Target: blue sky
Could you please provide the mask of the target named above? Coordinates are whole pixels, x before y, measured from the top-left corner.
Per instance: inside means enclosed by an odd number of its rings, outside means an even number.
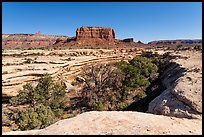
[[[153,40],[172,39],[202,39],[202,2],[3,2],[2,7],[2,33],[10,34],[15,33],[34,33],[38,31],[44,34],[56,34],[60,35],[75,36],[75,32],[78,27],[85,26],[95,26],[110,27],[115,30],[117,39],[122,39],[130,37],[134,37],[134,41],[140,40],[146,43]]]

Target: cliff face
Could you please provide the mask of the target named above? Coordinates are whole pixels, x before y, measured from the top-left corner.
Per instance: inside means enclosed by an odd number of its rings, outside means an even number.
[[[77,28],[76,32],[76,36],[77,40],[86,40],[99,39],[110,40],[114,40],[115,38],[115,33],[113,29],[112,28],[96,27],[79,27],[81,28]]]
[[[36,34],[2,34],[2,42],[3,48],[11,48],[24,47],[28,48],[29,47],[37,47],[48,46],[53,45],[56,41],[57,40],[62,39],[60,40],[65,40],[68,38],[65,36],[52,35]]]
[[[173,63],[168,65],[166,70],[163,73],[160,78],[162,80],[162,84],[166,87],[166,90],[160,95],[150,102],[149,105],[148,112],[156,114],[171,116],[186,118],[197,118],[201,117],[202,113],[202,58],[202,53],[196,52],[186,51],[182,51],[184,52],[180,52],[180,55],[186,59],[176,59],[172,60]]]

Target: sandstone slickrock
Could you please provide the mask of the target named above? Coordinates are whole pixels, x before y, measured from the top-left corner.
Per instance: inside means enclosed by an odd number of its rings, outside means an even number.
[[[195,118],[201,118],[202,112],[202,66],[201,62],[202,60],[202,56],[201,58],[202,53],[197,52],[183,51],[181,56],[188,56],[188,59],[176,59],[172,60],[173,64],[169,65],[165,72],[164,72],[162,77],[161,77],[163,85],[167,88],[161,95],[157,97],[152,101],[151,101],[149,105],[148,112],[152,113],[178,117]]]
[[[101,112],[94,111],[90,112],[86,112],[77,116],[72,118],[59,121],[52,125],[44,129],[39,130],[21,131],[16,131],[6,132],[2,135],[158,135],[169,134],[174,135],[197,134],[202,135],[202,121],[195,119],[191,120],[183,118],[176,118],[168,117],[160,115],[155,115],[146,113],[136,112],[131,112],[125,111],[127,112],[118,111],[120,112],[112,111],[103,111]]]

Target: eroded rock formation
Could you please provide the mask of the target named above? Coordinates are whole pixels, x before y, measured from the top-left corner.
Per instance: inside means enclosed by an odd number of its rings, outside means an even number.
[[[124,42],[134,42],[133,38],[127,38],[125,39],[121,40]]]
[[[190,118],[199,118],[202,114],[202,63],[201,65],[202,60],[201,53],[195,52],[185,51],[187,52],[182,52],[181,55],[186,57],[189,59],[178,59],[172,60],[172,63],[168,65],[166,70],[164,71],[162,76],[160,78],[162,82],[162,83],[166,88],[166,90],[152,101],[151,101],[149,105],[148,112],[152,113],[165,115],[170,116]]]
[[[77,28],[76,33],[76,39],[79,40],[94,39],[99,39],[110,40],[114,40],[115,38],[115,33],[113,29],[112,28],[96,27],[86,27],[82,26],[84,27]]]

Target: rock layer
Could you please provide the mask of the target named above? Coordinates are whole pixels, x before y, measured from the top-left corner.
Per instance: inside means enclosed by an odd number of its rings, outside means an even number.
[[[202,58],[201,56],[202,54],[198,52],[194,52],[186,51],[187,52],[182,52],[182,56],[189,56],[188,59],[176,59],[171,61],[175,63],[173,63],[169,65],[161,77],[162,82],[166,89],[161,95],[157,97],[152,101],[151,101],[149,105],[148,112],[156,114],[160,114],[170,116],[180,117],[191,118],[200,118],[202,114],[202,63],[201,65]]]

